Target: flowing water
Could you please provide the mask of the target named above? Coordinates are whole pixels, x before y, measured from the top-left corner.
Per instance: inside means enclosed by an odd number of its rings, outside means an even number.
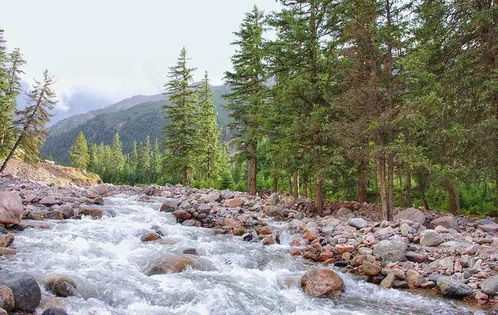
[[[154,203],[143,203],[136,201],[136,197],[121,196],[106,199],[104,207],[107,215],[99,221],[86,218],[79,220],[51,221],[53,228],[44,230],[28,229],[16,234],[15,245],[19,253],[15,256],[0,259],[0,267],[4,270],[30,272],[39,282],[49,276],[58,275],[69,277],[77,283],[78,296],[61,299],[61,306],[71,314],[436,314],[460,314],[470,312],[465,307],[443,299],[430,298],[392,289],[382,289],[377,286],[357,280],[346,274],[341,274],[346,283],[346,291],[341,297],[330,299],[308,297],[300,290],[299,281],[302,274],[313,266],[303,260],[290,256],[288,242],[291,236],[282,229],[282,245],[263,246],[258,243],[242,242],[240,238],[224,235],[213,235],[212,230],[178,225],[171,214],[160,212],[161,199]],[[203,270],[188,269],[181,273],[149,276],[147,272],[153,263],[166,255],[183,255],[182,250],[195,247]],[[154,226],[160,229],[169,244],[146,243],[140,242],[140,236],[151,231]],[[273,222],[275,228],[283,226]]]

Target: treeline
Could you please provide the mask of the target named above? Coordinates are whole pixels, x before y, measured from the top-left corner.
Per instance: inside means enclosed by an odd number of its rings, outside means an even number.
[[[39,149],[46,137],[46,131],[45,126],[49,119],[49,111],[56,105],[55,94],[52,89],[54,81],[53,77],[46,71],[43,74],[43,79],[34,83],[30,92],[26,94],[27,104],[24,108],[18,108],[16,102],[17,97],[21,95],[21,76],[23,73],[23,66],[25,62],[19,48],[17,48],[9,52],[6,47],[6,42],[4,38],[4,31],[0,28],[0,173],[4,172],[9,162],[14,156],[29,161],[36,161],[40,158]]]
[[[233,70],[226,75],[226,82],[234,88],[227,98],[237,136],[235,140],[241,154],[238,168],[244,167],[245,188],[252,193],[261,188],[284,189],[295,195],[313,196],[318,215],[326,198],[380,202],[384,218],[389,219],[394,206],[423,205],[427,208],[438,207],[458,213],[463,205],[466,210],[481,212],[497,209],[498,201],[498,9],[496,1],[486,0],[446,1],[366,0],[344,1],[320,0],[280,0],[281,10],[266,15],[256,8],[247,14],[236,36],[236,53],[232,58]],[[274,38],[268,39],[266,30],[271,30]]]

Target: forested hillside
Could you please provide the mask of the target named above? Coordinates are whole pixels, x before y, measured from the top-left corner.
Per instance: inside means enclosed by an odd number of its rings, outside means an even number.
[[[64,164],[70,163],[68,152],[77,134],[82,130],[90,144],[110,144],[116,132],[120,135],[124,152],[130,152],[134,141],[141,142],[148,136],[153,140],[158,139],[161,143],[163,139],[163,127],[166,122],[162,108],[166,101],[163,94],[148,96],[136,96],[122,101],[99,110],[68,118],[51,127],[46,141],[41,149],[41,153],[46,157]],[[225,86],[214,86],[214,99],[218,115],[218,122],[223,131],[224,139],[227,140],[228,131],[226,127],[229,119],[227,111],[223,108],[224,102],[223,95],[229,92],[229,88]]]

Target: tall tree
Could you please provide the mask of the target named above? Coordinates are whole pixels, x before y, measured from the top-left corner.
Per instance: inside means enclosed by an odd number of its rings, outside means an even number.
[[[188,61],[186,48],[182,48],[181,52],[176,65],[170,68],[169,76],[170,80],[166,85],[166,94],[169,98],[169,104],[164,106],[165,116],[172,122],[165,126],[165,137],[164,146],[167,157],[165,160],[167,170],[173,175],[184,185],[191,185],[197,153],[199,147],[198,140],[197,125],[198,127],[197,103],[195,97],[195,90],[192,86],[192,73],[195,69],[188,67],[187,63]]]
[[[88,144],[84,134],[81,130],[75,139],[75,141],[71,148],[69,153],[72,165],[79,169],[86,170],[88,166],[90,159]]]
[[[231,44],[238,47],[231,59],[233,67],[233,72],[226,72],[226,83],[232,87],[232,92],[226,95],[227,107],[234,122],[229,127],[235,131],[236,143],[238,147],[246,155],[248,171],[247,186],[249,194],[256,194],[257,178],[257,146],[262,136],[262,109],[267,97],[267,89],[265,85],[267,78],[267,73],[265,65],[265,47],[263,38],[264,28],[264,14],[255,6],[252,11],[246,14],[239,31],[235,33],[237,40]]]
[[[0,168],[0,174],[4,171],[8,163],[20,147],[21,148],[24,159],[34,160],[38,159],[39,153],[38,149],[44,140],[47,134],[45,126],[49,119],[49,111],[56,105],[55,94],[52,90],[52,86],[54,82],[53,78],[46,70],[43,75],[43,81],[40,82],[36,81],[31,92],[28,94],[31,105],[27,106],[24,110],[19,113],[20,117],[18,123],[19,127],[17,139],[4,162]]]

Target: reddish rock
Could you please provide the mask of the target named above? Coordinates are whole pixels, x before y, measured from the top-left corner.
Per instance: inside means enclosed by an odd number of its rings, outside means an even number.
[[[267,236],[263,238],[262,243],[264,245],[270,245],[275,244],[275,241],[272,235],[267,235]]]
[[[426,261],[427,259],[427,255],[414,252],[410,251],[406,252],[406,257],[409,261],[421,263]]]
[[[192,214],[185,210],[176,210],[171,214],[177,218],[183,220],[187,220],[192,218]]]
[[[59,200],[58,200],[53,196],[45,196],[47,197],[43,197],[39,202],[41,204],[46,206],[50,206],[62,204],[63,203]]]
[[[141,238],[141,241],[144,242],[154,241],[160,239],[161,237],[158,233],[152,232],[144,234]]]
[[[436,283],[432,281],[425,281],[427,282],[423,282],[420,287],[424,289],[427,289],[436,287]]]
[[[354,251],[354,247],[352,245],[346,244],[337,244],[335,247],[336,251],[339,253],[345,253],[349,252],[349,253]]]
[[[408,285],[409,288],[416,288],[421,286],[424,281],[424,279],[416,270],[412,269],[408,269],[406,272],[406,281]]]
[[[245,200],[241,198],[234,198],[232,199],[225,200],[224,205],[226,207],[230,208],[239,207],[245,204]]]
[[[232,234],[236,236],[242,236],[246,231],[247,230],[243,227],[241,226],[237,226],[232,229]]]
[[[334,258],[334,254],[330,252],[326,251],[322,251],[324,252],[321,252],[318,258],[321,261],[326,261],[330,259]]]
[[[297,247],[301,247],[305,246],[304,241],[301,239],[294,239],[290,242],[290,246]]]
[[[0,284],[0,310],[3,309],[7,311],[10,311],[14,309],[15,303],[14,296],[12,290],[8,287]]]
[[[370,276],[375,276],[379,274],[382,270],[382,269],[379,264],[367,261],[364,261],[362,265],[358,268],[359,272],[365,275]]]
[[[290,254],[294,256],[299,256],[301,255],[301,251],[299,249],[293,248],[292,250],[291,248]]]
[[[172,273],[178,273],[184,271],[188,266],[195,267],[195,264],[193,260],[187,257],[166,257],[161,260],[152,267],[149,272],[149,275],[165,274]]]
[[[93,217],[94,219],[101,218],[103,217],[104,213],[104,211],[99,209],[86,206],[80,206],[79,211],[79,215],[84,215]]]
[[[11,233],[7,233],[9,234],[0,234],[0,247],[7,247],[11,245],[14,240],[14,235]]]
[[[328,269],[314,269],[306,272],[301,279],[301,286],[304,292],[309,295],[315,297],[330,297],[337,296],[341,295],[345,288],[343,280],[333,271]]]
[[[44,284],[47,289],[55,295],[60,297],[64,297],[73,296],[76,294],[76,285],[74,281],[68,278],[62,277],[50,277],[44,281]]]
[[[21,197],[16,193],[8,191],[0,191],[0,224],[20,224],[24,210]]]
[[[272,234],[272,230],[270,226],[265,226],[263,227],[257,231],[258,233],[258,235],[270,235]]]
[[[395,279],[395,275],[393,273],[389,273],[380,283],[380,286],[384,288],[391,288],[393,286]]]
[[[308,231],[303,235],[304,239],[305,239],[311,242],[312,241],[318,238],[318,236],[314,233],[310,231]]]

